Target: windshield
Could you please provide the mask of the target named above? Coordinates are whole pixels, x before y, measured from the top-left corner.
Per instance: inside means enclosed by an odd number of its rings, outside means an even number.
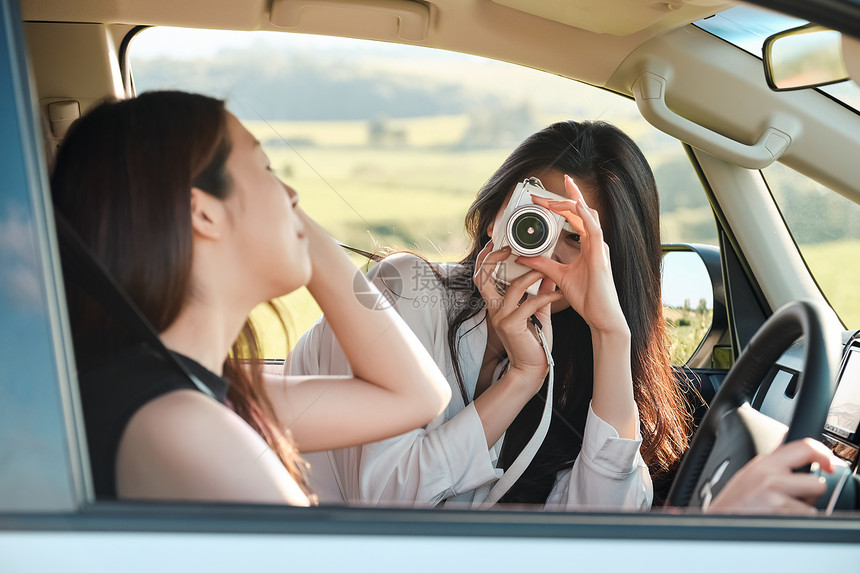
[[[807,21],[758,8],[743,6],[738,6],[696,22],[696,26],[760,58],[762,57],[762,47],[766,38],[775,33],[808,24]],[[860,87],[851,80],[823,87],[817,88],[856,112],[860,108]]]
[[[777,162],[761,171],[788,228],[813,277],[824,295],[845,324],[851,326],[860,324],[860,298],[853,286],[857,282],[851,279],[852,267],[843,263],[847,260],[854,260],[860,253],[860,231],[857,223],[860,219],[860,205],[822,185],[803,174]],[[759,58],[762,56],[762,46],[766,38],[774,33],[804,25],[806,21],[754,7],[736,7],[695,23],[700,28]],[[816,88],[855,112],[860,108],[860,89],[853,80]]]
[[[478,190],[519,142],[542,127],[560,119],[601,119],[619,126],[637,142],[653,168],[660,192],[662,242],[718,244],[713,214],[697,176],[678,141],[647,124],[633,101],[610,92],[543,72],[483,58],[421,47],[352,39],[281,33],[150,28],[137,35],[129,48],[136,92],[178,88],[226,98],[228,107],[260,141],[279,177],[300,191],[302,207],[341,242],[379,254],[405,249],[438,262],[460,261],[469,246],[463,219]],[[289,344],[315,323],[321,311],[307,292],[299,289],[281,302],[290,309],[294,326]],[[264,356],[282,359],[285,346],[279,321],[264,304],[253,318],[263,326]],[[697,347],[709,324],[699,333],[683,325],[676,361],[681,364]],[[700,296],[670,297],[666,304],[681,309],[674,313],[689,322],[684,303],[696,310]],[[366,261],[357,255],[354,262],[363,267]]]

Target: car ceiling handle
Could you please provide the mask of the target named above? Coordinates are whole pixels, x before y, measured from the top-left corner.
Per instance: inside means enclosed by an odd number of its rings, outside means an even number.
[[[639,75],[632,87],[633,94],[640,112],[647,121],[659,129],[699,149],[749,169],[761,169],[771,164],[785,153],[792,141],[790,130],[780,129],[771,126],[765,129],[754,145],[746,145],[708,129],[671,111],[666,104],[665,99],[667,79],[651,71],[645,71]]]

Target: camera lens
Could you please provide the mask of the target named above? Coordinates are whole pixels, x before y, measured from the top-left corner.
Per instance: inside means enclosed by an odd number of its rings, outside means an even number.
[[[515,217],[511,224],[511,236],[516,246],[525,251],[540,250],[547,239],[549,235],[548,225],[546,219],[535,213],[531,212],[526,212]]]

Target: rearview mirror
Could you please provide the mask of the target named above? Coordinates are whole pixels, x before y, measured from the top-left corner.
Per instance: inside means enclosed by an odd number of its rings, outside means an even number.
[[[808,24],[803,26],[776,33],[765,40],[762,51],[765,74],[768,85],[775,91],[786,91],[827,85],[843,81],[849,78],[842,54],[842,35],[838,32],[813,24]]]

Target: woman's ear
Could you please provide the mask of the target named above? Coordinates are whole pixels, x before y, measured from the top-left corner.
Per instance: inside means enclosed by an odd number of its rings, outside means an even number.
[[[192,228],[195,234],[205,238],[215,240],[221,237],[223,230],[223,226],[226,219],[223,202],[217,198],[197,188],[192,187],[191,192],[191,218]]]
[[[495,223],[495,220],[492,220],[489,225],[486,232],[488,236],[492,237],[493,235],[493,231]]]

